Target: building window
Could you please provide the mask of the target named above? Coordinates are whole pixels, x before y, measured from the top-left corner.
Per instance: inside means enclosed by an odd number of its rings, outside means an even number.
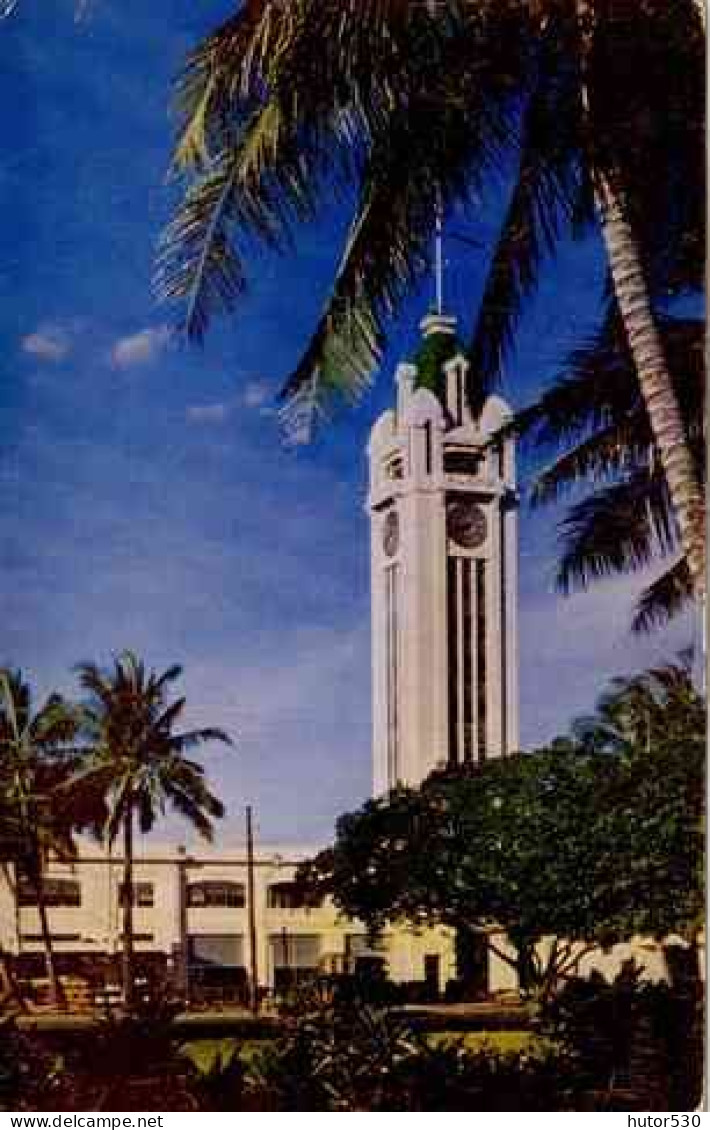
[[[244,942],[243,934],[213,934],[197,935],[189,935],[188,942],[188,954],[190,966],[197,967],[219,969],[238,969],[245,967]]]
[[[280,935],[272,935],[269,939],[274,976],[274,988],[277,993],[287,991],[295,984],[311,979],[318,969],[320,956],[320,938],[316,935],[303,935],[289,934],[284,930]]]
[[[187,905],[194,908],[203,907],[218,907],[245,908],[245,884],[233,882],[216,880],[190,883],[187,889]]]
[[[72,943],[81,941],[81,935],[78,933],[63,933],[51,932],[50,936],[53,943]],[[43,943],[44,939],[43,935],[39,933],[22,933],[20,937],[22,942],[33,943]]]
[[[444,471],[448,474],[469,476],[470,477],[476,476],[479,472],[482,460],[480,456],[474,452],[461,450],[452,450],[444,453]]]
[[[322,900],[307,896],[305,891],[294,882],[290,881],[284,881],[270,884],[267,893],[267,906],[271,909],[284,909],[289,910],[311,908],[322,904]]]
[[[42,884],[44,902],[47,907],[81,907],[81,887],[78,881],[71,879],[63,879],[43,877]],[[25,875],[19,874],[17,882],[17,904],[22,907],[37,906],[37,896],[33,885]]]
[[[132,884],[133,898],[132,902],[134,907],[154,907],[154,883],[141,881]],[[119,905],[123,907],[126,901],[126,891],[125,884],[122,883],[119,888]]]
[[[365,977],[372,976],[379,977],[384,973],[386,964],[386,951],[384,939],[369,938],[363,934],[347,934],[345,938],[345,951],[344,955],[346,972]]]

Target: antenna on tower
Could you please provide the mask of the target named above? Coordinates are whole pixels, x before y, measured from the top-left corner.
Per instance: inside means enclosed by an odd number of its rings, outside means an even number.
[[[437,314],[443,314],[443,272],[444,268],[443,257],[443,208],[440,188],[437,187],[435,209],[435,305]]]

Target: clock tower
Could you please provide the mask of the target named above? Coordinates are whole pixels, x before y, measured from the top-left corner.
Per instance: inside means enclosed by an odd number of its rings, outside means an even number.
[[[490,396],[474,418],[466,397],[467,362],[458,345],[455,319],[437,312],[422,321],[423,340],[414,364],[398,365],[396,408],[383,413],[373,427],[368,448],[371,539],[374,789],[377,796],[400,782],[415,786],[437,767],[478,761],[515,751],[518,744],[517,548],[517,507],[514,440],[497,434],[511,412],[498,396]]]

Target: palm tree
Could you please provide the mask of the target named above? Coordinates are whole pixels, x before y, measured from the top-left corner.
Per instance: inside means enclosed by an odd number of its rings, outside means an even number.
[[[184,697],[170,701],[170,687],[183,674],[180,666],[171,666],[160,675],[146,669],[143,663],[130,651],[116,658],[111,669],[104,671],[91,661],[78,666],[79,681],[88,698],[82,708],[82,730],[87,746],[83,762],[72,782],[89,783],[105,797],[108,811],[103,834],[111,846],[121,831],[123,836],[123,977],[125,1002],[129,1008],[134,1001],[133,880],[135,823],[142,834],[148,833],[169,804],[209,840],[213,836],[213,820],[224,816],[224,806],[206,785],[202,765],[185,755],[206,742],[215,741],[232,744],[228,735],[219,728],[206,728],[174,732],[185,705]]]
[[[655,747],[692,740],[703,744],[706,727],[706,702],[693,683],[691,650],[680,654],[675,662],[646,670],[637,675],[612,679],[608,689],[599,699],[593,714],[576,719],[572,727],[575,739],[598,752],[631,753],[642,749],[648,755]]]
[[[59,695],[53,695],[34,713],[31,692],[20,671],[1,670],[0,675],[0,790],[3,814],[3,835],[0,844],[0,858],[15,867],[16,887],[24,880],[29,884],[38,909],[48,982],[55,1006],[65,1007],[66,1003],[55,962],[45,894],[43,872],[49,855],[70,860],[75,854],[73,832],[91,822],[97,814],[87,810],[76,793],[69,804],[60,791],[76,765],[78,753],[76,745],[78,726],[76,713]]]
[[[561,526],[562,550],[557,569],[557,588],[566,593],[608,575],[644,569],[657,560],[675,558],[642,594],[634,613],[632,628],[641,632],[665,623],[692,599],[692,587],[686,559],[680,554],[665,477],[657,458],[650,426],[618,312],[612,304],[603,325],[593,339],[571,355],[562,376],[535,402],[517,414],[508,427],[536,452],[554,452],[554,458],[535,475],[530,492],[531,506],[543,506],[584,488],[585,496],[569,508]],[[698,478],[702,478],[704,461],[703,418],[703,324],[660,316],[658,322],[665,353],[670,359],[676,393]]]
[[[607,248],[610,276],[695,591],[704,587],[703,500],[650,302],[648,288],[699,285],[703,259],[704,29],[696,0],[637,0],[477,0],[466,3],[365,0],[247,0],[189,59],[177,93],[181,127],[173,164],[188,180],[184,200],[168,229],[158,271],[159,292],[184,304],[186,331],[197,340],[205,334],[212,313],[230,310],[247,285],[243,248],[254,242],[286,250],[294,223],[311,217],[339,185],[356,203],[346,246],[322,315],[283,392],[286,410],[300,432],[335,396],[356,397],[366,386],[381,354],[385,325],[428,268],[429,243],[439,199],[445,208],[475,205],[480,188],[511,164],[517,170],[471,346],[472,382],[494,380],[511,345],[523,301],[533,292],[546,257],[572,229],[578,232],[596,217]]]

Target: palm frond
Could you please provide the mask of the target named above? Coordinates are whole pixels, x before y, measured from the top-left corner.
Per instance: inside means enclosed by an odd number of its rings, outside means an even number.
[[[536,507],[558,501],[562,495],[583,483],[600,483],[648,466],[649,459],[649,444],[643,427],[639,428],[637,421],[632,419],[598,431],[563,454],[535,477],[529,494],[531,506]]]
[[[608,304],[607,312],[598,330],[588,341],[572,352],[563,364],[563,375],[534,402],[517,412],[504,430],[506,434],[514,435],[532,449],[560,449],[616,422],[632,422],[635,429],[651,443],[652,437],[618,310],[614,301]],[[674,318],[658,314],[657,323],[690,439],[701,429],[703,413],[704,362],[704,327],[701,321]]]
[[[341,397],[353,403],[367,388],[381,355],[385,325],[430,268],[432,232],[438,201],[466,200],[479,184],[470,177],[473,165],[481,179],[499,166],[502,144],[509,129],[506,106],[455,105],[445,113],[426,112],[414,103],[389,120],[387,138],[374,148],[366,163],[357,210],[331,291],[311,338],[282,391],[284,420],[295,418],[299,431],[328,411],[329,404]],[[412,120],[418,121],[416,134],[412,130]]]
[[[181,126],[173,158],[174,166],[181,171],[204,167],[209,161],[215,137],[220,138],[220,127],[236,104],[252,103],[264,91],[264,65],[285,41],[295,5],[285,5],[275,0],[245,0],[236,13],[202,41],[189,55],[176,84],[174,105]]]
[[[162,236],[156,272],[156,287],[160,300],[184,303],[183,328],[189,337],[201,342],[213,312],[225,313],[233,309],[237,297],[244,292],[245,284],[244,268],[235,249],[230,243],[230,228],[234,211],[233,196],[237,185],[238,166],[232,155],[225,152],[220,155],[190,188],[180,209]]]
[[[670,619],[692,603],[693,594],[691,580],[685,559],[681,559],[646,588],[636,605],[632,621],[632,630],[637,633],[645,633],[668,623]]]
[[[190,122],[180,159],[198,173],[163,241],[158,270],[158,294],[183,304],[188,335],[200,339],[212,314],[232,309],[246,284],[238,245],[247,238],[280,250],[289,246],[291,219],[310,218],[324,191],[331,195],[341,172],[360,183],[359,204],[343,261],[321,319],[283,392],[285,420],[295,418],[297,431],[340,396],[353,400],[367,385],[382,345],[382,319],[392,315],[425,268],[438,186],[446,199],[461,198],[481,185],[502,145],[503,121],[511,98],[510,83],[496,73],[495,62],[474,50],[485,19],[465,5],[452,5],[444,14],[390,0],[337,6],[301,0],[282,9],[262,6],[263,22],[251,27],[253,42],[243,63],[232,48],[208,43],[192,64],[185,114]],[[313,42],[337,43],[339,48],[314,55]],[[482,6],[490,23],[500,32],[501,19]],[[264,35],[276,44],[266,51]],[[492,44],[500,41],[489,29]]]
[[[149,669],[136,653],[125,652],[114,658],[111,668],[104,672],[95,663],[84,663],[79,669],[80,682],[91,698],[78,714],[85,745],[62,787],[64,797],[85,798],[84,810],[89,827],[96,828],[101,822],[103,839],[110,844],[116,839],[129,813],[137,816],[139,831],[148,833],[176,790],[183,814],[187,813],[201,832],[206,833],[210,818],[218,817],[224,809],[205,784],[203,766],[183,755],[186,751],[212,740],[232,744],[229,736],[218,727],[206,727],[175,734],[174,727],[186,704],[183,697],[168,702],[168,688],[183,673],[180,665],[172,665],[161,673]]]
[[[164,789],[170,802],[177,812],[190,822],[205,839],[212,841],[214,834],[212,818],[221,818],[224,814],[224,806],[210,794],[196,798],[183,789],[172,783]]]
[[[590,582],[610,575],[635,571],[649,564],[654,554],[664,556],[676,549],[677,537],[664,480],[657,472],[653,477],[644,471],[638,471],[622,482],[613,484],[572,507],[560,525],[562,551],[557,570],[556,583],[561,592],[567,593],[578,587],[586,587]]]
[[[499,234],[479,308],[469,355],[471,363],[469,397],[476,405],[495,382],[512,347],[525,300],[535,291],[542,262],[555,251],[561,236],[592,217],[591,196],[579,152],[581,109],[578,80],[569,43],[574,25],[563,16],[551,18],[539,44],[539,52],[521,110],[518,169],[507,212]]]
[[[220,728],[214,727],[206,727],[170,736],[170,745],[181,753],[193,749],[208,742],[218,742],[234,747],[234,741],[228,733]]]
[[[89,693],[96,702],[106,705],[112,700],[114,688],[110,680],[94,662],[83,662],[75,666],[75,670],[78,676],[81,687]]]

